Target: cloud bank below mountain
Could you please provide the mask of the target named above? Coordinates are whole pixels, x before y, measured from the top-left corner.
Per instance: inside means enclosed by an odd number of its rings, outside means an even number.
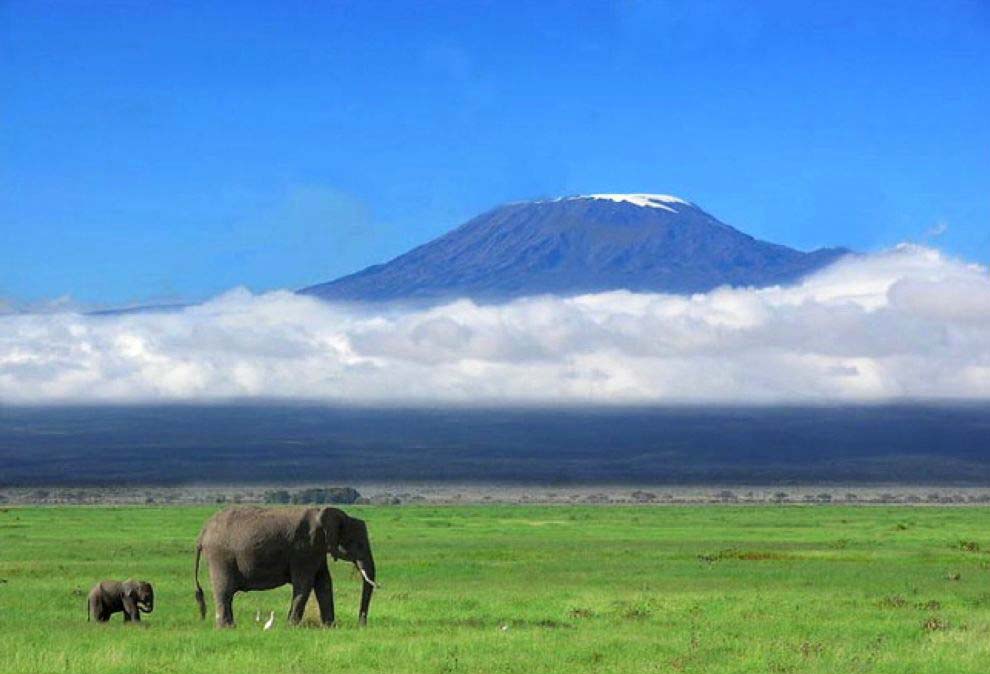
[[[723,289],[691,296],[613,292],[568,298],[532,297],[496,305],[480,305],[464,300],[422,310],[336,305],[284,291],[255,295],[241,288],[176,313],[91,316],[65,312],[0,315],[0,401],[7,403],[77,403],[200,402],[252,398],[323,400],[336,403],[411,404],[466,403],[776,403],[865,402],[905,399],[990,399],[990,279],[985,268],[952,259],[933,249],[906,245],[884,253],[847,257],[791,288]]]

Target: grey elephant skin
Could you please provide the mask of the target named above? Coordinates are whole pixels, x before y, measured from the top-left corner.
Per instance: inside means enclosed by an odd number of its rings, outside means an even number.
[[[204,556],[209,567],[216,609],[216,623],[219,628],[234,625],[232,602],[236,592],[267,590],[287,584],[292,584],[292,597],[288,617],[290,623],[297,624],[302,618],[310,593],[315,593],[322,623],[331,627],[335,622],[333,591],[327,556],[352,562],[361,573],[363,585],[359,611],[359,623],[365,626],[376,577],[376,569],[365,522],[336,508],[274,508],[240,507],[219,511],[205,523],[197,540],[195,562],[196,598],[201,618],[205,618],[206,606],[199,580],[200,558]]]
[[[124,622],[140,622],[140,613],[151,613],[154,608],[154,592],[151,584],[144,581],[127,579],[123,581],[109,580],[100,581],[90,591],[88,597],[88,620],[94,620],[98,622],[108,622],[113,613],[122,612]]]

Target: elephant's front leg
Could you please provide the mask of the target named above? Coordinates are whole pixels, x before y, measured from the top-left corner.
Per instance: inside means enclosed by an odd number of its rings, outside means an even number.
[[[335,618],[333,591],[332,579],[325,559],[316,575],[314,589],[319,607],[321,620],[325,626],[333,626]]]
[[[292,583],[293,593],[288,619],[290,623],[294,625],[299,623],[302,619],[310,593],[313,591],[314,579],[312,572],[307,574],[299,573],[293,573]]]
[[[123,609],[124,622],[140,622],[140,613],[134,600],[126,596],[124,596],[121,601]]]

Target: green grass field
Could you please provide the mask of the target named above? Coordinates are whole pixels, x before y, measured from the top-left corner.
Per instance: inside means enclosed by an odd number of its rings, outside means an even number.
[[[990,670],[990,553],[987,510],[974,508],[720,507],[476,507],[350,508],[368,521],[383,587],[375,596],[368,629],[356,628],[359,582],[348,565],[334,565],[339,629],[315,627],[315,601],[309,602],[307,627],[286,627],[289,589],[239,595],[234,604],[239,627],[222,632],[199,620],[193,597],[193,540],[211,508],[10,508],[0,511],[0,672],[228,672],[760,672],[985,672]],[[140,627],[124,626],[118,614],[110,625],[87,624],[84,594],[101,577],[142,577],[156,584],[156,609]],[[255,611],[276,610],[276,628],[264,633],[254,620]]]

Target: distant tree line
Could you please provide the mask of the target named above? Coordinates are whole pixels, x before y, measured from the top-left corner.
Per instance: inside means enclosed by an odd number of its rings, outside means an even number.
[[[352,504],[358,501],[361,497],[360,493],[352,487],[328,487],[326,488],[307,488],[290,492],[284,489],[267,491],[264,496],[264,503],[271,504]]]

